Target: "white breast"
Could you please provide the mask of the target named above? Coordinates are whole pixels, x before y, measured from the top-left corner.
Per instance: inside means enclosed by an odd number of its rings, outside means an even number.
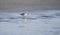
[[[25,13],[24,16],[27,16],[29,14]]]

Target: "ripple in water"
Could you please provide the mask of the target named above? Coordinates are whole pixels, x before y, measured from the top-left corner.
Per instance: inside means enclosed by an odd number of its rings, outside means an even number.
[[[11,22],[13,19],[15,22],[17,20],[23,19],[23,17],[22,16],[8,15],[8,14],[0,14],[0,22],[9,22],[10,21]],[[47,16],[47,15],[36,15],[36,14],[35,15],[29,15],[27,17],[28,17],[27,19],[37,20],[36,19],[52,19],[52,18],[56,18],[57,16],[60,16],[60,13],[57,13],[55,14],[56,15],[56,17],[54,15],[49,15]],[[4,19],[7,19],[7,20],[4,20]],[[17,19],[15,20],[15,19]],[[36,16],[35,15],[36,15]]]
[[[59,16],[60,16],[60,13],[57,13],[54,15]]]

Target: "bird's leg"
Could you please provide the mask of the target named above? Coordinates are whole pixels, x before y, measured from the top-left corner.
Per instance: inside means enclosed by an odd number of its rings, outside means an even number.
[[[23,16],[23,19],[25,19],[25,16]]]

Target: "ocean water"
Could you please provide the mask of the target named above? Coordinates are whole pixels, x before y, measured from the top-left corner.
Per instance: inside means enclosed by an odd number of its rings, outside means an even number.
[[[23,16],[20,15],[22,12],[13,13],[3,12],[0,13],[0,35],[60,35],[60,11],[58,10],[54,11],[56,10],[49,10],[47,11],[38,11],[32,12],[28,12],[28,15],[26,19],[23,19]]]

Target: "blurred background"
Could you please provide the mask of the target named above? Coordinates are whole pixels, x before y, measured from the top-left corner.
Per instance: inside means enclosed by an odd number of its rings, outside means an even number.
[[[60,0],[0,0],[0,35],[60,35]],[[28,12],[29,13],[25,13],[29,15],[26,15],[26,19],[25,20],[23,15],[25,14],[22,15],[19,15],[22,13],[24,12]]]
[[[60,0],[0,0],[0,10],[11,11],[22,11],[26,9],[30,11],[31,11],[34,10],[32,11],[39,10],[60,10]]]

